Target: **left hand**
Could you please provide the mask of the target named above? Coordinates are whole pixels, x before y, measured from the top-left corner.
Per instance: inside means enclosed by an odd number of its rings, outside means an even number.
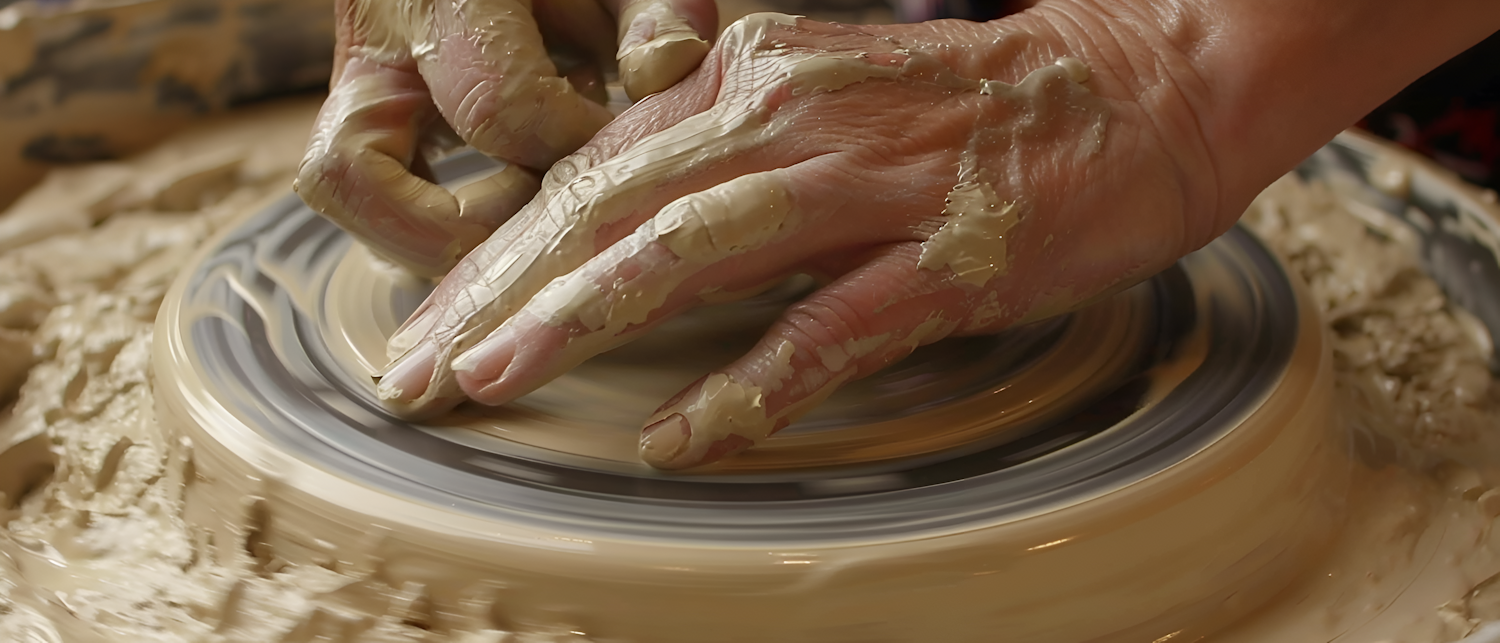
[[[395,0],[336,0],[337,39],[330,93],[321,110],[293,188],[310,207],[350,233],[378,255],[421,276],[440,277],[521,208],[538,190],[541,172],[591,139],[613,117],[605,105],[604,70],[617,64],[623,84],[633,99],[668,88],[692,71],[707,53],[718,14],[713,0],[433,0],[429,2],[399,2]],[[428,159],[460,143],[508,163],[502,170],[451,191],[433,182]],[[568,64],[561,69],[549,51]]]

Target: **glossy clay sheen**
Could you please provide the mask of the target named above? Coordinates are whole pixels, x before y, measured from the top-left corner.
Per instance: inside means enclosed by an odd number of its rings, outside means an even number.
[[[463,429],[575,457],[581,466],[640,471],[636,425],[664,401],[708,370],[735,359],[793,296],[806,290],[810,280],[796,279],[745,305],[702,309],[622,348],[585,363],[516,403],[495,410],[469,404],[427,425]],[[1119,297],[1079,315],[1058,342],[1064,348],[1049,353],[1029,369],[1038,376],[1016,380],[985,399],[960,400],[915,417],[867,418],[856,432],[786,432],[758,448],[707,470],[724,473],[786,471],[822,466],[881,461],[936,452],[981,440],[993,433],[997,411],[1003,414],[1006,429],[1019,430],[1047,421],[1103,392],[1128,370],[1147,331],[1145,298],[1138,296]],[[321,323],[333,353],[345,371],[373,378],[385,370],[387,337],[400,324],[393,295],[401,291],[425,292],[417,281],[374,260],[362,247],[354,246],[332,267]],[[828,421],[856,411],[866,415],[886,410],[877,393],[855,386],[811,413],[809,422]],[[1152,381],[1168,391],[1196,366],[1197,353],[1187,351],[1157,368]],[[913,430],[937,425],[943,430]]]
[[[648,538],[617,532],[588,515],[541,530],[514,513],[500,518],[384,493],[286,451],[257,430],[230,401],[249,397],[196,378],[194,324],[203,318],[236,317],[190,295],[186,278],[169,295],[161,316],[157,347],[159,412],[169,428],[192,441],[199,482],[188,489],[188,518],[230,542],[253,536],[266,565],[321,565],[353,570],[364,586],[419,587],[437,612],[482,608],[523,629],[558,627],[611,641],[699,641],[706,630],[722,641],[846,641],[880,632],[897,640],[979,641],[1002,629],[1021,641],[1067,641],[1213,631],[1265,601],[1319,554],[1334,531],[1335,507],[1349,475],[1336,449],[1329,448],[1331,370],[1316,315],[1301,316],[1288,368],[1270,394],[1230,432],[1156,475],[1067,504],[1048,504],[996,521],[970,520],[927,531],[872,537],[857,532],[799,538],[794,528],[769,544],[748,539],[706,542],[666,534]],[[310,263],[289,273],[288,303],[260,295],[250,282],[229,280],[269,327],[286,326],[289,303],[327,333],[338,364],[374,396],[371,377],[397,316],[373,314],[402,278],[356,248],[343,258]],[[477,414],[411,430],[468,431],[564,454],[580,466],[634,470],[634,421],[573,409],[574,423],[547,413],[546,388],[534,413]],[[933,420],[962,426],[1010,409],[989,405],[952,408],[902,421],[877,422],[854,432],[875,448],[838,450],[815,432],[720,469],[722,475],[781,473],[813,465],[879,463],[881,436],[920,436]],[[566,377],[562,386],[599,391],[626,377],[636,389],[658,390],[627,405],[646,409],[695,372],[611,371],[607,361]],[[1077,391],[1048,392],[1079,372],[1045,360],[1029,396],[1014,401],[1018,408]],[[1127,297],[1100,311],[1105,318],[1130,320]],[[1079,333],[1125,332],[1084,315]],[[1116,357],[1097,348],[1078,356],[1103,367]],[[288,269],[256,254],[260,273],[273,276]],[[307,291],[327,269],[328,295]],[[697,353],[684,334],[673,336],[679,353]],[[1153,379],[1182,377],[1169,360]],[[975,439],[956,431],[939,449]]]
[[[10,502],[0,546],[0,634],[8,640],[161,641],[377,640],[429,636],[464,642],[613,640],[611,627],[654,628],[680,640],[731,640],[780,627],[797,633],[770,640],[870,640],[869,628],[815,629],[813,623],[867,623],[931,607],[937,616],[888,631],[892,640],[943,641],[973,611],[1015,623],[1018,640],[1071,641],[1105,629],[1146,625],[1148,608],[1175,590],[1207,596],[1235,585],[1238,561],[1271,561],[1262,593],[1296,576],[1269,604],[1204,640],[1227,642],[1489,642],[1486,623],[1497,616],[1487,579],[1500,568],[1494,519],[1500,508],[1488,428],[1496,419],[1485,363],[1490,338],[1439,296],[1435,307],[1406,236],[1370,236],[1360,202],[1337,190],[1288,178],[1261,197],[1247,220],[1307,279],[1317,307],[1397,322],[1329,331],[1338,411],[1363,418],[1359,433],[1315,419],[1316,406],[1292,399],[1261,412],[1303,422],[1304,431],[1261,428],[1215,444],[1200,464],[1176,468],[1140,487],[1041,517],[903,544],[851,537],[816,547],[671,547],[562,532],[495,531],[494,524],[376,494],[287,455],[239,427],[232,414],[212,417],[213,439],[195,421],[209,408],[190,380],[174,383],[160,365],[184,346],[151,321],[162,301],[167,283],[211,233],[284,193],[316,104],[254,114],[167,144],[148,158],[59,173],[54,185],[94,185],[118,175],[144,193],[42,188],[24,202],[37,213],[0,258],[0,339],[15,346],[49,347],[13,367],[20,398],[0,419],[0,480]],[[1352,481],[1345,520],[1325,558],[1313,556],[1319,528],[1315,497]],[[1366,144],[1390,160],[1395,192],[1435,182],[1426,166],[1380,145]],[[1189,610],[1175,623],[1157,623],[1173,640],[1193,640],[1230,616]],[[45,212],[82,208],[100,221],[97,228],[44,231]],[[1295,472],[1343,452],[1357,456],[1348,476]],[[331,267],[355,281],[385,274],[351,256]],[[229,168],[205,183],[184,169],[217,164],[233,148]],[[1247,611],[1258,595],[1250,589],[1215,605]],[[637,601],[676,600],[676,609],[636,614]],[[1063,596],[1052,593],[1066,579],[1081,579],[1085,591]],[[1319,369],[1309,368],[1294,391],[1316,389]],[[1399,369],[1422,386],[1386,388]],[[167,207],[167,194],[192,196],[190,210]],[[1467,207],[1493,218],[1495,206],[1470,196]],[[1405,349],[1369,359],[1367,343]],[[1230,553],[1261,542],[1263,559]],[[714,620],[732,602],[733,628]],[[1334,427],[1337,437],[1320,445],[1318,427]],[[1101,636],[1102,640],[1161,640],[1158,636]],[[1152,546],[1173,550],[1172,556],[1143,556]],[[934,595],[912,590],[918,582],[941,588]],[[1106,499],[1114,511],[1083,515]],[[1228,572],[1212,579],[1193,572],[1211,568]],[[1209,526],[1204,515],[1224,517],[1222,529]],[[1100,575],[1111,564],[1134,573]],[[651,390],[631,390],[649,407]],[[1430,418],[1414,420],[1425,399]],[[375,323],[377,337],[397,321]]]

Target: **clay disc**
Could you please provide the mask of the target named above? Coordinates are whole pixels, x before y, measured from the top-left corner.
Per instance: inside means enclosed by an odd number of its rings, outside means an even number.
[[[428,286],[376,265],[339,230],[292,198],[251,214],[207,247],[170,293],[158,321],[157,402],[164,421],[193,443],[204,481],[188,488],[203,525],[232,543],[253,529],[281,560],[359,566],[377,559],[381,584],[421,583],[435,603],[457,609],[478,592],[501,592],[506,621],[574,627],[600,639],[644,642],[715,641],[992,641],[997,630],[1009,641],[1076,641],[1123,635],[1148,640],[1177,631],[1206,631],[1243,613],[1277,590],[1326,539],[1344,475],[1327,448],[1331,378],[1316,312],[1255,238],[1238,228],[1158,276],[1088,310],[997,336],[941,342],[844,391],[746,457],[692,474],[661,474],[633,460],[638,424],[674,391],[747,347],[781,307],[808,287],[795,281],[757,299],[701,309],[620,350],[601,356],[505,409],[465,408],[439,421],[414,425],[389,414],[375,398],[371,373],[382,367],[384,341],[426,294]],[[438,166],[439,179],[459,180],[494,164],[473,154]]]

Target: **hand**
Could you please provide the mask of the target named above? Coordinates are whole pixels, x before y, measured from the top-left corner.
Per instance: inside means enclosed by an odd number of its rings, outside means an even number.
[[[604,103],[603,72],[617,59],[626,90],[636,99],[671,86],[695,68],[706,54],[718,20],[713,0],[337,0],[338,40],[331,92],[319,116],[294,188],[309,204],[387,258],[423,276],[441,276],[529,200],[538,189],[540,173],[589,139],[612,118]],[[435,149],[465,143],[509,163],[503,170],[451,193],[433,183],[425,160]],[[571,66],[561,71],[548,55],[549,49]]]
[[[736,22],[695,74],[673,89],[645,100],[548,173],[539,196],[457,266],[390,344],[400,358],[380,383],[381,396],[409,414],[440,412],[466,398],[500,405],[695,304],[749,295],[795,272],[821,275],[828,284],[789,309],[748,354],[686,389],[646,420],[640,455],[653,466],[675,469],[711,462],[763,440],[838,388],[944,336],[990,332],[1073,309],[1150,276],[1227,229],[1259,190],[1406,83],[1500,27],[1500,5],[1488,0],[1444,0],[1433,7],[1392,0],[1353,4],[1336,0],[1050,0],[1018,16],[986,24],[953,21],[888,27],[848,27],[763,15]]]
[[[648,420],[641,455],[655,467],[678,468],[713,461],[773,434],[846,382],[881,369],[919,346],[953,334],[987,333],[1063,311],[1152,274],[1217,235],[1234,217],[1213,216],[1213,178],[1183,183],[1204,160],[1194,131],[1157,125],[1194,121],[1170,77],[1120,79],[1104,73],[1121,62],[1100,52],[1075,49],[1056,33],[1023,19],[1003,26],[849,27],[761,14],[735,23],[700,70],[678,87],[642,102],[548,174],[541,195],[455,269],[391,344],[407,355],[381,382],[381,395],[415,413],[445,409],[465,397],[500,405],[695,304],[750,295],[798,271],[822,275],[832,282],[789,309],[748,355],[690,387]]]

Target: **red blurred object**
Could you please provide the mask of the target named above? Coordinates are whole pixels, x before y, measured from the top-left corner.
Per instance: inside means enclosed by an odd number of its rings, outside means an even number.
[[[1500,95],[1500,34],[1499,32],[1415,82],[1360,122],[1358,126],[1431,158],[1472,182],[1493,189],[1500,190]]]

